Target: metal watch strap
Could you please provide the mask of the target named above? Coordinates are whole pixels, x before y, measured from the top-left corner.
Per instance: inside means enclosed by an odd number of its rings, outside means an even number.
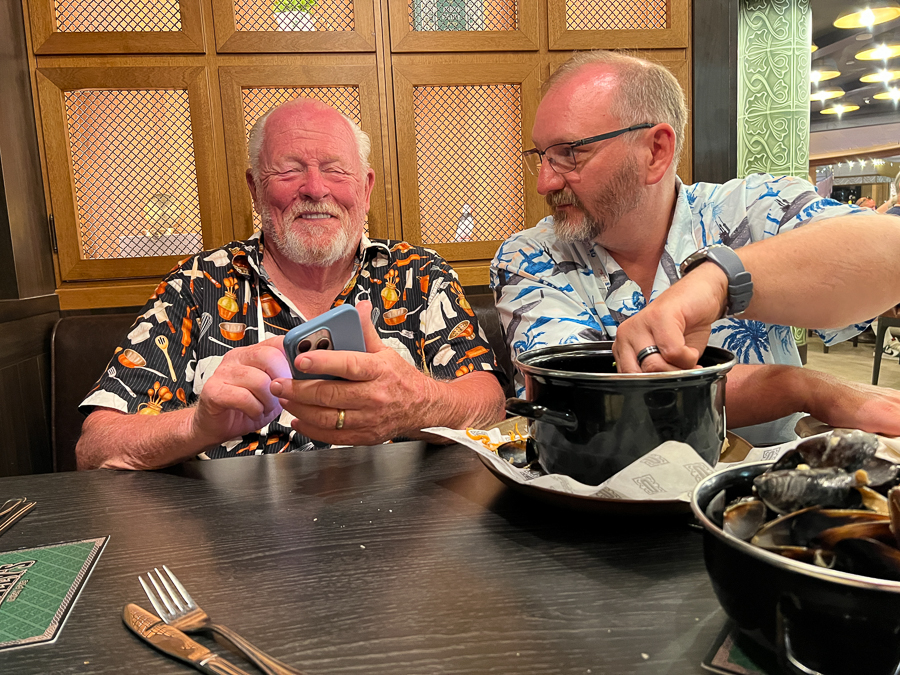
[[[701,263],[707,261],[712,262],[722,269],[728,279],[728,291],[726,305],[725,316],[732,316],[740,314],[746,310],[751,300],[753,292],[753,286],[751,274],[745,270],[741,260],[731,248],[723,244],[713,244],[698,250],[682,262],[680,268],[681,276],[685,275]]]

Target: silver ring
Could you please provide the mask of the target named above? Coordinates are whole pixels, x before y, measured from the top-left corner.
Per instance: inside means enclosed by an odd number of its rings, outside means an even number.
[[[640,366],[646,358],[652,354],[660,354],[660,349],[655,345],[649,345],[638,352],[636,356],[637,361]]]
[[[339,413],[337,421],[335,428],[336,430],[340,430],[343,428],[345,420],[345,410],[339,408]]]

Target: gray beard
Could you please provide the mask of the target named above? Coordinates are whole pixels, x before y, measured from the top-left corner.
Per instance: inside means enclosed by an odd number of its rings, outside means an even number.
[[[328,240],[311,245],[303,242],[300,235],[285,225],[280,233],[275,226],[271,214],[270,208],[266,205],[261,213],[262,229],[268,242],[289,260],[299,265],[308,266],[329,267],[349,254],[358,241],[353,241],[351,235],[351,225],[347,216],[343,214],[339,216],[342,226],[337,234]],[[294,207],[283,219],[291,224],[297,216],[303,212],[302,208]]]
[[[554,208],[554,227],[557,238],[564,243],[574,243],[594,241],[618,223],[620,219],[639,205],[642,195],[637,178],[638,172],[636,163],[630,155],[625,160],[621,169],[596,191],[597,196],[594,202],[595,214],[589,213],[585,206],[571,190],[565,189],[548,193],[546,200],[549,205]],[[555,209],[558,205],[571,204],[581,211],[580,217],[571,218],[565,213]]]

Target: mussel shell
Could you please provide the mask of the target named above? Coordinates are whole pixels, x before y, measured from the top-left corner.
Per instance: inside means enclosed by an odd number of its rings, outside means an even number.
[[[868,478],[868,485],[873,488],[886,492],[886,490],[896,485],[900,482],[900,465],[878,457],[871,457],[864,462],[861,468],[866,471]]]
[[[754,485],[761,500],[776,513],[785,514],[812,506],[839,508],[860,503],[860,496],[853,488],[858,486],[857,478],[841,469],[830,467],[805,470],[788,470],[768,471],[754,478]]]
[[[752,544],[768,550],[775,550],[785,547],[814,547],[823,532],[856,523],[888,522],[886,517],[869,511],[838,509],[821,509],[817,507],[811,507],[782,516],[764,525],[751,540]]]
[[[878,444],[877,437],[872,434],[858,430],[839,430],[831,431],[829,435],[812,438],[800,443],[792,450],[784,454],[772,467],[773,471],[793,469],[802,464],[806,464],[813,468],[840,468],[850,472],[862,467],[867,460],[874,457]]]
[[[889,580],[900,581],[900,550],[873,539],[862,538],[858,539],[847,539],[837,542],[833,549],[834,555],[834,564],[832,568],[855,574]]]
[[[755,535],[765,522],[768,512],[764,503],[753,497],[746,497],[728,505],[725,509],[723,515],[723,532],[747,542]]]
[[[528,439],[520,439],[504,443],[497,447],[497,455],[517,468],[525,468],[537,459],[537,454],[533,440],[529,437]]]

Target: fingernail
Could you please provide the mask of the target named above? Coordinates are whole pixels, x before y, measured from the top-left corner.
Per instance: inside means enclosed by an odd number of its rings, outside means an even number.
[[[270,385],[270,391],[273,396],[280,397],[283,392],[284,388],[282,383],[278,381],[273,381]]]
[[[295,362],[295,367],[299,370],[304,372],[312,365],[311,359],[307,358],[301,358],[300,360]]]

